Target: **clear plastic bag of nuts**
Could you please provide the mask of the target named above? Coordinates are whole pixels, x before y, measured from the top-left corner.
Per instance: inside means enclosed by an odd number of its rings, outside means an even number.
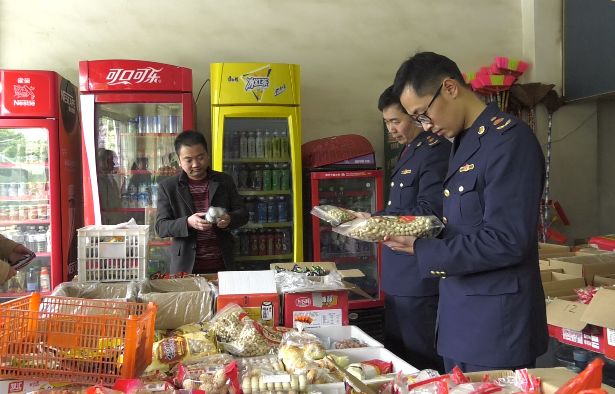
[[[355,212],[349,209],[339,207],[331,205],[317,205],[319,206],[314,206],[310,212],[313,215],[325,221],[333,226],[339,226],[340,224],[354,220],[356,217]]]
[[[372,216],[368,218],[357,218],[333,228],[334,232],[359,240],[371,242],[380,242],[384,240],[385,236],[414,236],[418,238],[427,238],[436,237],[444,227],[441,221],[435,216]]]

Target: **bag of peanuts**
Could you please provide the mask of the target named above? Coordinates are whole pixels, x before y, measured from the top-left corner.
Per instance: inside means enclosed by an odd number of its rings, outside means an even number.
[[[436,237],[444,227],[441,221],[435,216],[372,216],[368,218],[357,218],[351,221],[343,223],[337,227],[333,227],[333,231],[352,238],[364,241],[373,242],[380,242],[384,240],[385,236],[413,236],[419,238],[427,238]]]
[[[331,205],[319,205],[313,207],[310,213],[315,216],[325,221],[333,226],[338,226],[343,223],[354,220],[358,216],[356,216],[354,211],[347,209]]]

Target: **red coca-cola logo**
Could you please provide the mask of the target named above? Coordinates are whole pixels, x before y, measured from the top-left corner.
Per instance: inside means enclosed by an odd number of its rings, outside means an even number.
[[[295,305],[298,307],[303,308],[311,306],[311,298],[309,297],[300,297],[295,300]]]

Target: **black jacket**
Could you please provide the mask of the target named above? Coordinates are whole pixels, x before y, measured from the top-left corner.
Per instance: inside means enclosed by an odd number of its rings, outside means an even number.
[[[160,182],[158,192],[156,227],[156,231],[160,237],[174,237],[170,249],[172,258],[171,263],[171,273],[186,272],[191,273],[194,267],[196,247],[196,230],[188,227],[187,218],[196,213],[189,188],[187,175],[183,170],[179,175],[171,177]],[[225,229],[214,228],[227,270],[235,269],[233,258],[233,237],[230,230],[243,226],[248,220],[248,213],[231,177],[225,173],[209,170],[208,178],[209,182],[209,202],[210,206],[222,207],[226,209],[231,218],[230,225]]]

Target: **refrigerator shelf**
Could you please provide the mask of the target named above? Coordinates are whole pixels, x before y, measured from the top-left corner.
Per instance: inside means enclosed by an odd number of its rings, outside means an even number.
[[[120,133],[121,136],[124,137],[126,136],[143,138],[158,137],[167,137],[174,138],[178,135],[175,133]]]
[[[245,229],[251,229],[272,228],[280,228],[291,227],[293,226],[293,222],[283,222],[261,223],[249,223],[248,221],[248,223],[240,228],[240,230]]]
[[[374,192],[368,190],[364,191],[323,191],[319,192],[320,198],[349,197],[359,197],[372,196]]]
[[[41,225],[50,224],[50,220],[43,220],[35,219],[33,220],[16,220],[0,221],[0,226],[21,225]]]
[[[40,201],[44,201],[48,203],[49,202],[49,198],[48,196],[42,197],[36,197],[22,196],[16,197],[0,196],[0,201],[12,201],[21,202]]]
[[[237,164],[248,163],[265,163],[263,164],[272,163],[290,163],[290,160],[287,158],[280,158],[276,159],[270,158],[257,158],[235,159],[228,159],[224,159],[225,164],[232,164],[239,163]]]
[[[236,262],[247,261],[255,261],[278,260],[292,260],[293,258],[293,254],[284,254],[282,255],[274,255],[252,256],[235,256],[235,258],[234,258]]]
[[[289,195],[291,194],[290,190],[282,190],[260,191],[240,190],[242,189],[238,190],[240,195],[245,196],[266,196],[285,195]]]
[[[0,168],[33,168],[48,167],[48,163],[46,162],[25,163],[17,162],[19,163],[1,162],[0,164]]]
[[[101,212],[144,212],[147,210],[154,210],[157,208],[145,207],[137,207],[135,208],[113,208],[101,209]]]

